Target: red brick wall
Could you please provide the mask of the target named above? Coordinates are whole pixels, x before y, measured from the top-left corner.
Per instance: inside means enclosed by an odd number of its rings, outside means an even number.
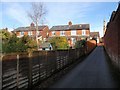
[[[47,34],[49,30],[50,29],[46,26],[43,30],[42,32],[41,30],[41,34],[43,38],[47,38]]]
[[[117,67],[118,67],[120,71],[120,6],[119,4],[119,8],[118,8],[114,18],[113,21],[109,22],[106,32],[104,38],[104,45],[107,52],[111,59],[113,64]]]
[[[44,29],[39,31],[43,38],[46,38],[47,37],[47,33],[49,30],[48,26],[47,25]],[[33,37],[34,36],[36,35],[36,31],[34,29],[32,32]],[[23,31],[24,33],[24,35],[28,35],[28,31]],[[19,36],[20,36],[20,31],[16,32],[16,35]]]
[[[49,30],[49,37],[53,36],[52,35],[52,31]]]
[[[77,30],[77,35],[82,35],[82,30]]]
[[[24,31],[24,35],[28,35],[28,34],[27,30],[25,33]]]
[[[90,40],[88,41],[87,42],[87,53],[91,52],[96,46],[96,41],[94,40]]]
[[[86,30],[86,35],[90,35],[90,30]]]
[[[55,36],[60,36],[60,31],[55,31]]]
[[[71,36],[71,30],[66,30],[65,33],[66,36]],[[82,30],[76,30],[76,34],[78,35],[82,35]],[[60,36],[60,31],[55,31],[55,36]],[[86,35],[90,35],[90,30],[86,30]],[[50,38],[52,35],[52,31],[50,31],[49,34]]]
[[[70,36],[71,34],[71,30],[68,30],[65,32],[66,36]]]

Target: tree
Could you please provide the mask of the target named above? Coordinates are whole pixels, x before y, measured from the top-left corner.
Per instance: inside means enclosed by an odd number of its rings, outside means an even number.
[[[68,49],[68,47],[69,45],[66,37],[54,37],[49,40],[49,41],[52,45],[54,50],[55,49]]]
[[[75,44],[75,48],[79,48],[87,46],[86,45],[86,40],[79,40],[81,41],[77,41]]]
[[[31,18],[33,22],[34,22],[36,26],[36,36],[37,48],[39,48],[38,43],[38,38],[37,40],[38,34],[37,36],[38,29],[38,25],[41,20],[42,23],[42,18],[46,15],[46,11],[47,12],[45,7],[43,3],[42,2],[38,3],[39,2],[35,3],[31,3],[32,8],[31,9],[28,13],[27,11],[28,15],[29,18],[30,16],[30,20]]]
[[[0,32],[0,38],[1,38],[3,42],[8,41],[8,39],[12,36],[10,32],[6,29],[1,29]]]
[[[4,29],[0,29],[0,52],[2,52],[4,44],[10,40],[8,39],[12,36],[11,33],[6,29],[8,28]]]
[[[8,41],[6,41],[3,43],[2,44],[2,52],[5,53],[18,52],[22,52],[27,50],[27,46],[23,43],[21,39],[19,38],[14,34],[9,38],[8,37]]]
[[[15,35],[17,34],[13,34],[11,33],[7,30],[2,29],[1,31],[0,29],[0,39],[3,41],[0,41],[1,42],[0,45],[0,52],[4,53],[19,52],[29,51],[27,52],[31,51],[35,50],[35,49],[37,45],[36,46],[36,41],[32,38],[28,36],[24,36],[21,38],[19,38]]]
[[[27,35],[23,36],[21,39],[21,43],[23,43],[27,48],[28,53],[30,51],[32,51],[36,49],[37,45],[36,41],[31,37],[30,37]]]

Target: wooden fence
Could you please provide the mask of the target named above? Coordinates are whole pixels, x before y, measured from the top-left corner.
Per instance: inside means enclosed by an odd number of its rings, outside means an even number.
[[[2,57],[2,85],[1,85],[3,90],[6,89],[17,89],[21,88],[26,89],[24,88],[29,89],[33,87],[38,83],[40,83],[46,79],[47,78],[48,78],[55,73],[60,70],[66,67],[70,64],[74,62],[78,59],[83,55],[85,55],[86,51],[86,49],[85,48],[81,48],[79,49],[71,49],[67,50],[49,51],[37,51],[30,54],[30,53],[11,54],[8,54]],[[89,52],[91,51],[89,50],[88,50]]]
[[[65,67],[76,60],[77,59],[81,56],[84,55],[84,48],[82,48],[77,50],[75,49],[68,50],[50,51],[44,51],[34,52],[31,54],[27,53],[15,54],[9,54],[2,57],[2,89],[10,89],[27,88],[31,88],[36,84],[41,81],[47,78],[58,70],[59,70]]]

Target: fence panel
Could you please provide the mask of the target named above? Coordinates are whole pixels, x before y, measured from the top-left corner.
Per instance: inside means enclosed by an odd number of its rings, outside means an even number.
[[[18,55],[16,54],[5,55],[2,59],[2,89],[10,89],[26,88],[30,88],[40,82],[44,80],[53,74],[57,72],[56,71],[63,69],[70,64],[71,64],[81,57],[83,55],[85,55],[85,48],[82,48],[78,49],[72,49],[66,50],[48,51],[37,51],[30,54],[26,53],[22,53]]]
[[[32,74],[32,83],[33,85],[40,81],[40,66],[41,62],[40,64],[41,56],[40,57],[39,52],[35,52],[33,53],[32,54],[32,58],[31,56],[32,60],[32,68],[31,66],[32,72],[31,71]]]
[[[47,54],[45,55],[47,55],[46,59],[47,57],[47,67],[46,65],[47,71],[47,76],[50,76],[54,71],[55,73],[56,67],[56,52],[54,51],[50,51],[46,52]]]
[[[57,52],[57,58],[56,62],[57,64],[57,68],[58,70],[63,68],[67,62],[68,60],[68,50],[60,50],[58,51]]]
[[[9,55],[3,56],[2,65],[3,66],[2,69],[2,89],[7,89],[11,88],[16,89],[17,87],[17,62],[16,58],[17,60],[17,55],[15,54],[11,55],[13,56]]]
[[[46,52],[45,51],[41,51],[40,53],[39,51],[39,57],[40,69],[40,73],[39,71],[40,75],[40,80],[41,80],[45,79],[47,74],[46,73]]]
[[[25,54],[20,54],[19,57],[19,61],[17,61],[19,65],[18,70],[18,88],[28,88],[29,83],[28,85],[29,79],[29,60],[28,53],[23,53]]]

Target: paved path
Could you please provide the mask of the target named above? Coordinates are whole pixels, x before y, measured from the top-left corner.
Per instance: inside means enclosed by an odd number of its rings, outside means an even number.
[[[100,46],[96,48],[84,61],[79,64],[66,75],[61,78],[57,83],[50,87],[51,88],[116,88],[117,86],[117,85],[113,78],[109,67],[105,57],[105,53],[103,49],[104,48]]]

